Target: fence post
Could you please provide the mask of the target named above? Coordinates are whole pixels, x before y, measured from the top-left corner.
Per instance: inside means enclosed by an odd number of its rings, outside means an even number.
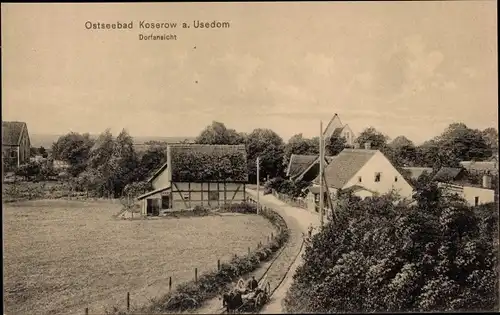
[[[251,251],[249,246],[248,249],[248,253],[250,256],[250,251]]]
[[[171,291],[172,285],[172,278],[170,275],[169,280],[169,291]]]
[[[221,267],[220,264],[220,259],[218,259],[217,262],[217,269],[219,272],[221,268],[219,267]]]
[[[275,238],[274,237],[273,233],[271,231],[271,239]]]
[[[127,311],[131,310],[130,309],[130,294],[131,293],[127,292]]]
[[[199,281],[198,280],[198,271],[196,267],[195,269],[195,282]]]
[[[85,315],[88,315],[89,313],[89,309],[87,308],[85,308]]]

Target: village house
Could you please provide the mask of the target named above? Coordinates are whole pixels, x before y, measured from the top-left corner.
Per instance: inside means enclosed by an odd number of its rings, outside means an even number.
[[[4,167],[8,170],[18,167],[22,164],[29,162],[30,154],[30,139],[26,122],[10,121],[12,122],[2,121],[2,154]]]
[[[337,113],[335,113],[333,117],[328,124],[325,129],[323,133],[324,138],[326,143],[328,143],[329,139],[333,137],[344,137],[346,141],[346,145],[353,147],[355,144],[355,136],[352,130],[347,124],[343,125]]]
[[[161,210],[184,210],[191,209],[197,206],[210,207],[217,207],[224,204],[239,203],[246,200],[245,188],[248,178],[246,150],[244,145],[211,145],[189,144],[173,144],[167,146],[167,161],[149,180],[154,190],[138,197],[141,204],[141,211],[143,215],[158,215]]]
[[[438,187],[443,188],[443,192],[446,194],[452,194],[457,195],[466,200],[469,205],[476,206],[481,204],[490,203],[495,201],[495,192],[492,188],[492,180],[490,175],[486,174],[483,175],[481,184],[473,183],[469,178],[467,170],[463,168],[442,167],[434,176],[432,179],[438,183]]]
[[[338,193],[350,191],[355,195],[361,198],[365,198],[392,192],[398,193],[402,198],[411,199],[413,194],[413,188],[400,173],[391,163],[383,153],[378,150],[371,150],[369,144],[365,144],[365,149],[345,149],[331,160],[324,170],[324,176],[331,200],[337,199]],[[308,192],[307,199],[308,209],[318,211],[320,178],[318,176],[314,181]],[[325,198],[326,203],[329,198]]]
[[[319,170],[319,155],[300,155],[292,154],[286,171],[286,175],[290,180],[295,181],[311,181],[318,176]],[[327,164],[331,161],[333,157],[325,156],[325,164]]]

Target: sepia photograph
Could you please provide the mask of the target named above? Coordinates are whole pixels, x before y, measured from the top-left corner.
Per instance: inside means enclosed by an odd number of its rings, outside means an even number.
[[[492,0],[460,1],[412,1],[235,2],[1,3],[3,315],[260,314],[456,312],[500,312],[499,265],[499,183],[497,2]]]

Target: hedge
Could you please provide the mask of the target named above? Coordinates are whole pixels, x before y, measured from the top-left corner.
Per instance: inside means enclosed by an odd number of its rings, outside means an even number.
[[[240,277],[257,269],[262,262],[269,261],[278,250],[288,241],[290,233],[285,221],[281,216],[272,210],[264,208],[259,214],[266,218],[278,229],[278,233],[270,242],[242,257],[234,256],[228,263],[221,263],[220,270],[206,273],[202,275],[198,278],[198,283],[193,280],[179,285],[172,291],[159,298],[151,300],[150,304],[145,305],[134,311],[126,312],[115,307],[112,311],[107,311],[107,314],[117,314],[172,313],[190,311],[200,307],[205,301],[215,297],[226,289],[227,285]],[[241,203],[224,206],[222,211],[240,213],[256,214],[256,205],[245,202]]]

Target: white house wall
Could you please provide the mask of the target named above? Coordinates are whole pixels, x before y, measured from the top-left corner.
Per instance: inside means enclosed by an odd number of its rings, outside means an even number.
[[[482,204],[494,202],[494,190],[475,187],[464,186],[463,189],[463,196],[466,201],[471,205],[474,206],[475,204],[475,197],[479,197],[479,204]]]
[[[171,186],[170,185],[170,169],[168,166],[164,171],[159,174],[154,180],[153,178],[152,185],[154,190],[163,188]]]
[[[243,184],[237,183],[172,183],[172,209],[182,209],[191,208],[197,206],[218,206],[224,204],[244,202],[246,197]],[[219,191],[219,196],[218,200],[209,200],[209,192],[214,192]]]
[[[355,185],[359,185],[364,187],[368,190],[383,194],[387,193],[394,189],[397,192],[404,198],[411,198],[413,193],[413,189],[411,186],[381,152],[377,152],[349,181],[342,189],[345,189]],[[375,172],[381,172],[381,177],[379,182],[375,182]],[[362,180],[360,183],[358,180],[361,175]],[[397,176],[397,181],[394,180]]]

